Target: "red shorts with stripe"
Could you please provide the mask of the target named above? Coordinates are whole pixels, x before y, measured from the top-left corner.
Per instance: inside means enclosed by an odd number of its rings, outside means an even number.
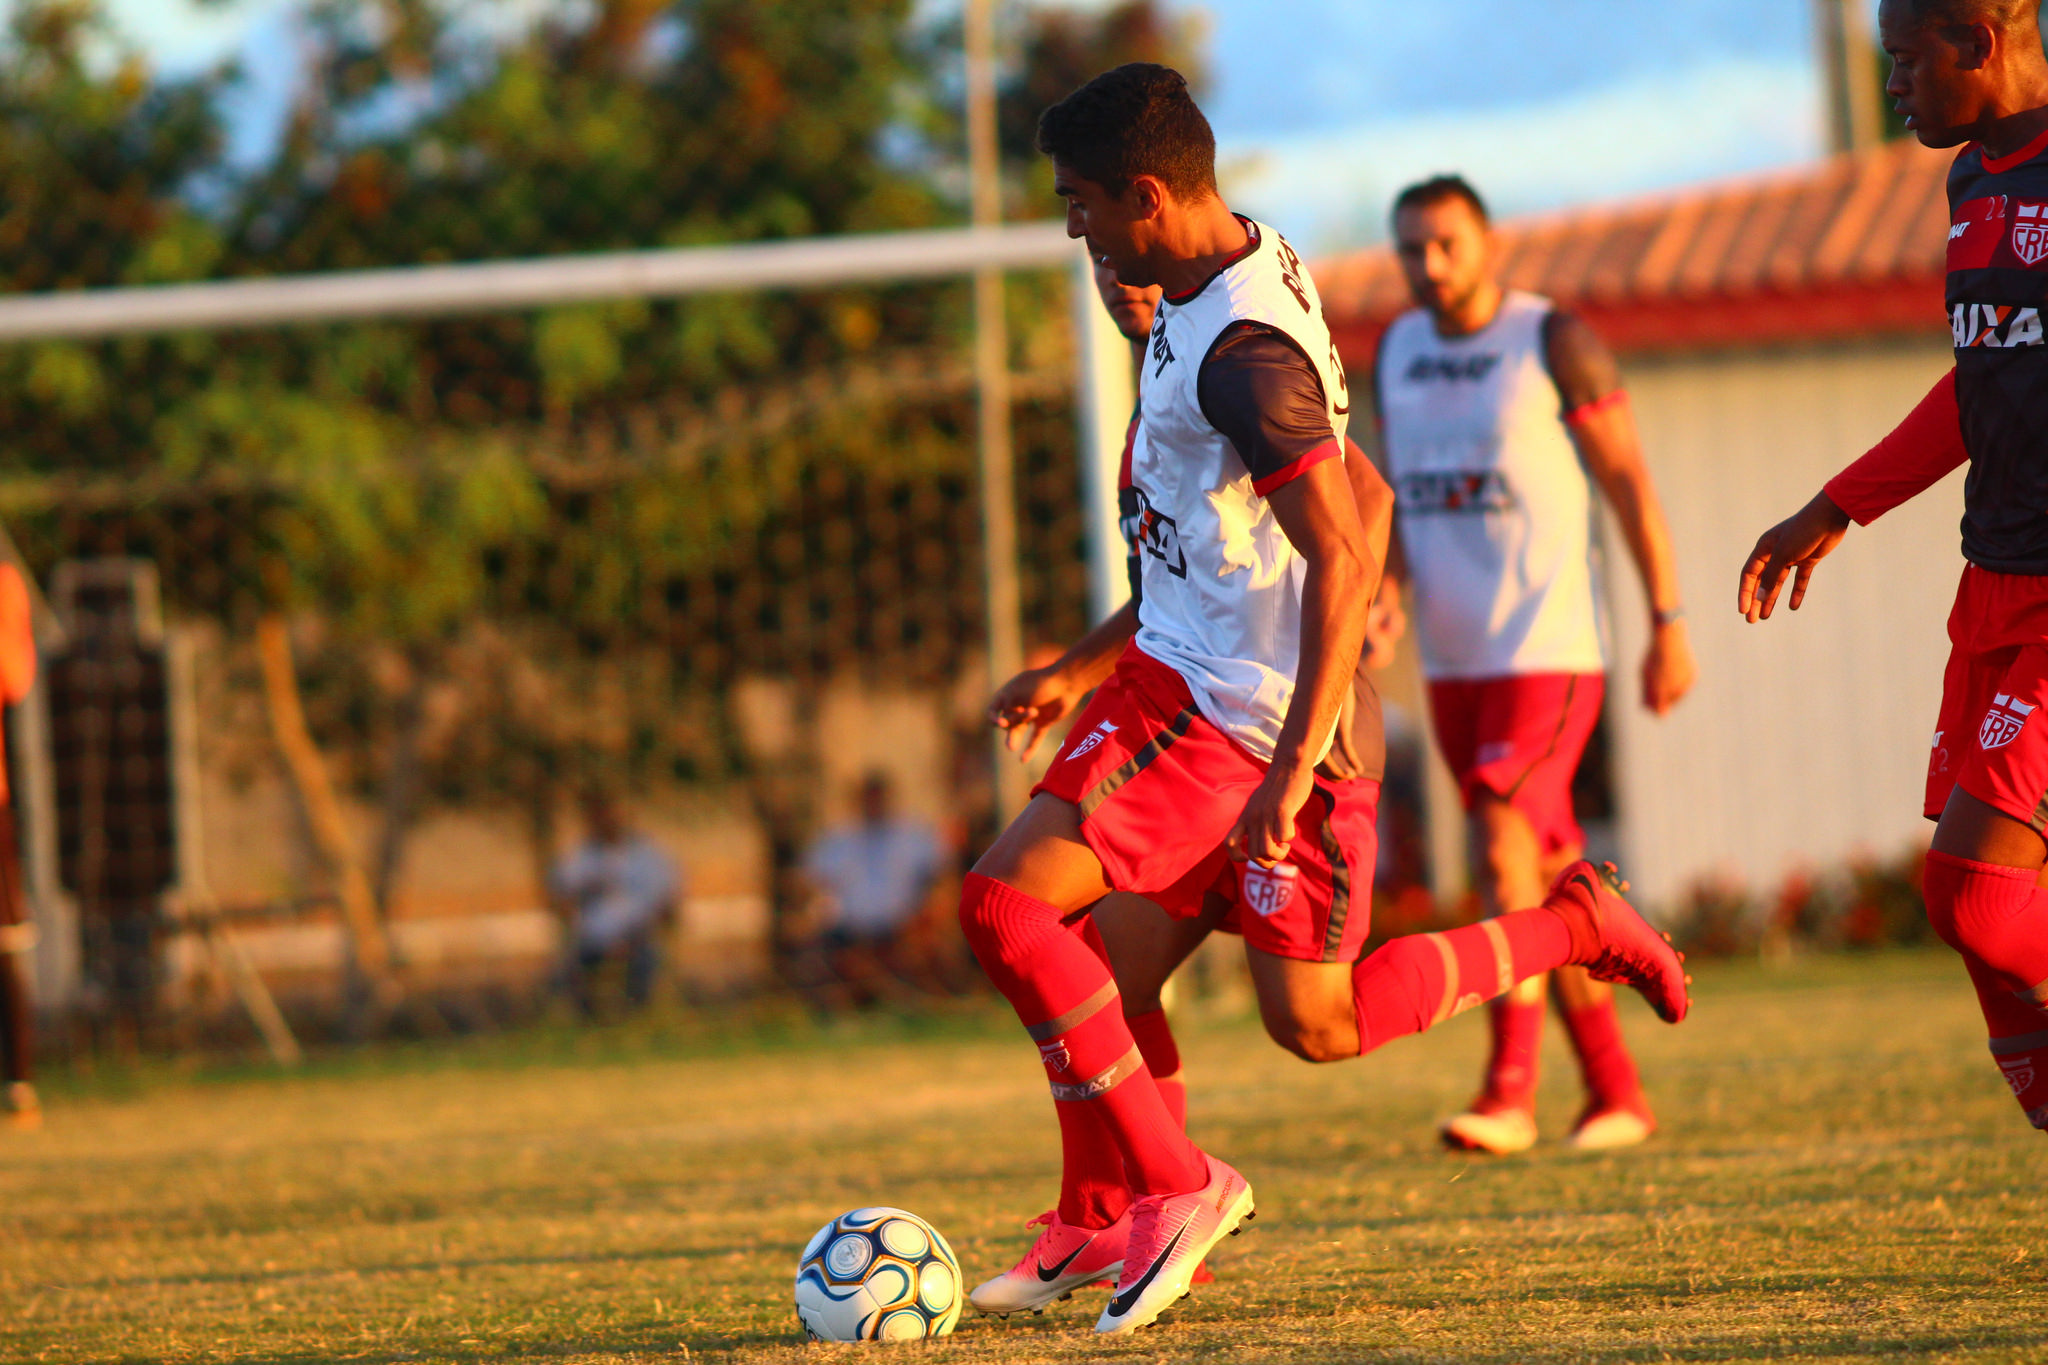
[[[1584,838],[1573,811],[1571,787],[1581,756],[1599,720],[1606,681],[1601,674],[1533,673],[1486,678],[1432,681],[1429,686],[1433,724],[1441,752],[1459,784],[1462,800],[1469,811],[1481,790],[1505,800],[1529,820],[1546,855],[1583,846]]]
[[[1314,962],[1356,962],[1370,931],[1372,880],[1378,852],[1376,818],[1381,782],[1365,779],[1339,783],[1320,778],[1296,820],[1296,832],[1286,859],[1270,870],[1247,863],[1225,863],[1217,887],[1233,904],[1219,928],[1243,936],[1247,946],[1279,957]]]
[[[1299,816],[1288,860],[1269,871],[1229,862],[1221,845],[1267,768],[1200,715],[1180,674],[1131,646],[1078,719],[1037,788],[1079,807],[1082,833],[1117,889],[1145,895],[1179,918],[1197,917],[1212,892],[1234,904],[1222,928],[1244,934],[1250,946],[1282,956],[1314,961],[1347,961],[1356,958],[1370,927],[1370,888],[1376,854],[1377,781],[1333,783],[1320,779]]]
[[[1055,796],[1080,808],[1082,834],[1116,889],[1154,896],[1187,882],[1175,895],[1180,898],[1200,877],[1203,864],[1213,880],[1222,844],[1267,767],[1202,716],[1180,674],[1131,645],[1075,721],[1061,749],[1034,790]]]
[[[1930,755],[1923,810],[1929,818],[1938,818],[1955,786],[2039,831],[2048,829],[2048,718],[2036,714],[2048,698],[2048,576],[1997,574],[1972,565],[1965,568],[1948,626],[1952,649],[1944,677],[1943,695]]]

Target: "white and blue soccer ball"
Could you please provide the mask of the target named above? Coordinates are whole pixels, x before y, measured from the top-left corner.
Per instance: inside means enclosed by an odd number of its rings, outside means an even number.
[[[901,1209],[877,1206],[853,1210],[830,1221],[810,1239],[800,1258],[795,1281],[796,1312],[812,1340],[836,1342],[917,1340],[951,1333],[964,1305],[959,1264],[947,1242],[929,1223]]]

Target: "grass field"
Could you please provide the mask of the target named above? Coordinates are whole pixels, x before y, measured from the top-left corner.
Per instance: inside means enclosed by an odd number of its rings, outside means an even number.
[[[2048,1358],[2041,1138],[2027,1129],[1988,1061],[1963,974],[1938,955],[1821,959],[1787,971],[1707,965],[1692,1022],[1665,1030],[1631,1002],[1632,1031],[1666,1131],[1628,1155],[1570,1156],[1552,1141],[1506,1161],[1453,1157],[1434,1146],[1431,1124],[1468,1096],[1485,1030],[1475,1015],[1363,1061],[1313,1069],[1277,1052],[1249,1020],[1197,1021],[1184,1029],[1197,1137],[1241,1166],[1260,1192],[1259,1221],[1217,1257],[1219,1280],[1134,1339],[1092,1338],[1093,1296],[1008,1324],[967,1318],[950,1343],[908,1348],[805,1347],[789,1304],[794,1252],[829,1214],[872,1201],[907,1205],[947,1231],[972,1282],[1015,1256],[1053,1189],[1053,1126],[1037,1060],[993,1006],[950,1019],[704,1034],[655,1024],[584,1036],[542,1033],[347,1059],[296,1077],[159,1075],[58,1084],[43,1134],[0,1137],[0,1359],[68,1362],[830,1360],[877,1348],[937,1361],[1704,1361]],[[1562,1133],[1577,1102],[1567,1058],[1551,1040],[1545,1132]]]

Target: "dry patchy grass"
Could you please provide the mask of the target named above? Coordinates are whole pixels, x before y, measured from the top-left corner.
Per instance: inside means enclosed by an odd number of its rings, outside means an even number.
[[[937,1222],[975,1280],[1014,1257],[1053,1187],[1052,1121],[1035,1057],[993,1008],[936,1031],[881,1023],[825,1032],[804,1043],[674,1047],[638,1034],[587,1061],[500,1041],[439,1057],[410,1052],[294,1078],[172,1079],[59,1095],[44,1134],[0,1139],[0,1360],[86,1362],[835,1361],[863,1348],[803,1346],[788,1301],[794,1251],[826,1216],[865,1202],[898,1202]],[[1476,1015],[1359,1063],[1311,1069],[1277,1052],[1247,1019],[1187,1026],[1197,1137],[1238,1164],[1260,1190],[1259,1222],[1218,1257],[1219,1280],[1138,1338],[1105,1343],[1091,1337],[1093,1300],[1006,1324],[969,1318],[950,1342],[895,1351],[931,1361],[1692,1361],[2048,1358],[2042,1278],[2041,1138],[2027,1130],[1988,1062],[1963,974],[1941,956],[1909,955],[1816,962],[1786,973],[1727,965],[1702,970],[1695,1019],[1671,1031],[1631,1008],[1631,1030],[1666,1128],[1643,1150],[1578,1157],[1548,1141],[1528,1156],[1490,1162],[1439,1152],[1431,1125],[1468,1095],[1484,1036]],[[1561,1134],[1576,1103],[1568,1058],[1552,1039],[1544,1129]]]

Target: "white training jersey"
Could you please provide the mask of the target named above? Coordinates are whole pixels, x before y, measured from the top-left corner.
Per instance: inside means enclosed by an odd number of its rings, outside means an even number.
[[[1145,358],[1138,427],[1131,451],[1132,521],[1143,553],[1137,646],[1183,676],[1202,715],[1256,757],[1270,760],[1294,691],[1301,629],[1301,592],[1307,566],[1284,533],[1264,496],[1324,458],[1340,458],[1350,399],[1314,285],[1293,248],[1269,226],[1244,220],[1252,240],[1245,251],[1190,295],[1161,299]],[[1203,410],[1202,373],[1219,341],[1245,323],[1278,333],[1314,367],[1333,439],[1283,466],[1253,469]]]
[[[1563,401],[1546,361],[1544,333],[1551,301],[1528,293],[1509,292],[1492,323],[1470,336],[1440,337],[1427,311],[1414,309],[1395,319],[1380,345],[1376,381],[1387,473],[1396,493],[1396,519],[1413,587],[1412,600],[1424,671],[1433,680],[1550,672],[1598,673],[1605,669],[1591,486],[1564,420]]]

